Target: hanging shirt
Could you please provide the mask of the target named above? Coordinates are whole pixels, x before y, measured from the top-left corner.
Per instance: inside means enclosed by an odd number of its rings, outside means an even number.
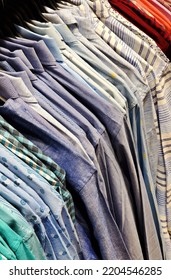
[[[56,259],[56,257],[54,253],[50,242],[48,237],[43,223],[41,219],[43,215],[45,217],[44,213],[42,213],[40,208],[27,193],[18,187],[18,186],[2,173],[0,173],[0,183],[1,181],[0,192],[1,196],[4,198],[11,204],[18,209],[23,216],[26,220],[28,222],[32,225],[45,253],[47,258],[50,259]],[[59,244],[55,244],[54,249],[56,248],[60,249],[61,248]],[[51,228],[50,223],[48,226],[49,234],[51,233],[50,228]],[[3,169],[3,167],[1,164],[0,168]],[[51,236],[50,239],[52,240]],[[53,242],[52,243],[54,246]]]
[[[38,204],[39,200],[38,199],[34,200],[35,194],[34,196],[34,191],[30,191],[30,187],[24,183],[21,179],[14,174],[2,164],[0,164],[0,169],[3,175],[1,177],[1,183],[7,187],[6,183],[10,182],[11,187],[12,185],[12,181],[15,187],[14,189],[14,193],[19,192],[19,196],[22,195],[22,194],[24,190],[24,197],[19,200],[23,203],[19,204],[19,210],[21,207],[21,212],[25,218],[27,218],[26,213],[29,213],[24,211],[24,206],[22,205],[27,205],[27,201],[31,201],[31,206],[34,213],[33,214],[32,219],[26,220],[32,224],[38,237],[42,247],[47,259],[51,260],[56,258],[50,239],[52,240],[50,233],[51,234],[50,228],[51,229],[52,228],[52,224],[49,217],[50,215],[49,211],[47,207],[42,207],[42,203]],[[40,217],[41,221],[37,219],[37,215]],[[30,213],[30,209],[29,207],[27,209]],[[28,198],[29,200],[25,199]],[[22,207],[23,206],[23,210]]]
[[[35,234],[33,229],[22,216],[17,209],[14,208],[14,207],[1,197],[0,198],[1,203],[0,206],[1,220],[2,220],[22,239],[26,247],[31,259],[45,260],[45,256],[39,241],[38,240]]]
[[[6,242],[15,256],[17,260],[35,260],[35,258],[28,249],[24,243],[21,237],[12,230],[3,220],[4,219],[0,219],[0,232],[1,236]]]
[[[75,250],[73,246],[69,240],[69,238],[66,227],[70,228],[70,221],[66,216],[68,215],[64,212],[66,212],[64,208],[60,210],[59,210],[61,206],[60,203],[60,197],[59,197],[57,192],[52,188],[50,190],[50,186],[45,188],[45,189],[44,193],[42,188],[45,186],[46,182],[31,169],[29,173],[29,169],[27,166],[24,162],[20,162],[18,158],[11,155],[11,152],[6,150],[2,149],[2,156],[0,160],[3,165],[5,161],[8,167],[11,171],[19,176],[30,186],[36,190],[39,194],[39,196],[41,192],[42,194],[46,193],[46,200],[44,198],[44,201],[48,201],[48,193],[52,192],[51,199],[53,195],[54,197],[53,202],[56,206],[56,213],[58,213],[58,217],[54,212],[53,205],[51,200],[50,208],[58,223],[54,223],[55,227],[54,226],[54,230],[56,226],[55,234],[58,234],[58,239],[52,243],[54,247],[52,248],[59,248],[59,251],[55,251],[56,257],[57,259],[61,259],[61,257],[68,260],[67,253],[65,254],[63,253],[68,251],[67,250],[71,253],[71,258],[75,258],[76,256]],[[41,181],[41,189],[36,188],[36,180],[38,183],[38,179],[40,183]],[[15,161],[17,164],[18,169],[16,173],[15,171]],[[70,233],[70,239],[72,235],[73,237],[73,232]],[[66,225],[64,227],[64,221],[67,221]],[[55,242],[57,242],[56,247],[54,245]],[[5,156],[7,153],[8,157],[6,158]],[[26,173],[28,173],[27,177],[26,179]],[[73,240],[73,245],[75,241],[76,240]],[[13,201],[17,201],[17,197],[16,199]],[[22,203],[25,205],[26,207],[26,203]],[[43,186],[43,181],[44,181],[44,185]],[[29,213],[30,218],[31,220],[31,217]],[[50,233],[53,234],[53,232]]]
[[[119,107],[122,109],[126,108],[125,100],[114,86],[106,80],[99,74],[87,63],[83,60],[68,47],[66,45],[61,39],[59,47],[61,48],[61,51],[64,52],[66,58],[70,60],[79,68],[84,72],[101,87],[105,91],[104,96],[106,99],[110,99],[112,103],[116,100]],[[42,34],[47,34],[52,37],[54,35],[56,39],[57,30],[52,25],[49,27],[43,28],[32,25],[30,25],[33,31]],[[34,38],[30,31],[18,26],[18,31],[26,37],[29,36],[29,38]],[[59,43],[58,37],[57,39],[57,43]],[[60,47],[60,46],[62,42],[62,46]],[[60,38],[62,38],[61,35]]]
[[[170,0],[158,0],[159,4],[160,3],[170,11],[171,11],[171,4]]]
[[[22,148],[22,153],[28,155],[28,151],[30,151],[29,153],[29,157],[33,159],[38,165],[38,166],[42,167],[42,161],[45,163],[46,167],[46,171],[48,174],[49,168],[53,173],[50,173],[50,175],[55,174],[58,179],[59,184],[56,188],[63,198],[64,202],[65,201],[69,211],[71,211],[72,215],[71,215],[75,222],[75,217],[73,217],[74,213],[74,208],[73,201],[71,195],[67,190],[65,186],[65,180],[66,174],[64,170],[56,163],[50,158],[43,154],[41,150],[30,141],[27,139],[25,137],[9,124],[1,117],[0,116],[1,129],[5,129],[6,138],[12,143],[15,144],[15,147]],[[53,181],[50,180],[49,183],[53,185]],[[8,133],[7,135],[7,131],[11,134],[9,135]],[[35,154],[36,158],[32,156]],[[35,165],[33,165],[34,169]],[[55,178],[53,175],[53,179]],[[47,176],[45,179],[47,180]]]
[[[162,25],[158,22],[157,22],[153,16],[151,16],[131,1],[128,3],[127,1],[123,2],[125,1],[119,2],[121,1],[114,2],[116,1],[110,1],[111,4],[118,10],[131,21],[148,34],[156,41],[159,46],[166,54],[166,55],[169,54],[169,47],[170,41],[169,34],[164,25]],[[142,16],[139,16],[139,12],[140,14]],[[149,24],[148,22],[150,22],[150,26]]]
[[[170,9],[168,9],[163,5],[159,2],[161,1],[153,0],[148,1],[155,7],[163,14],[167,17],[167,19],[171,20],[171,11],[168,10]]]
[[[96,190],[104,189],[100,181],[98,183],[98,177],[95,170],[86,160],[82,158],[80,150],[78,154],[75,147],[70,146],[65,148],[65,151],[60,148],[66,145],[66,139],[60,142],[61,137],[56,137],[56,133],[50,134],[50,130],[45,127],[45,121],[42,125],[39,118],[39,122],[36,121],[36,116],[31,109],[27,108],[25,112],[29,113],[29,119],[26,114],[21,113],[19,107],[23,110],[25,106],[23,102],[19,106],[11,99],[9,101],[13,103],[12,108],[8,107],[6,117],[7,117],[9,110],[14,109],[13,113],[18,114],[19,118],[18,117],[12,118],[12,120],[18,120],[24,117],[25,114],[26,119],[20,122],[19,127],[24,126],[24,131],[28,130],[27,138],[31,137],[34,142],[44,150],[45,149],[46,153],[50,154],[53,159],[58,162],[59,161],[60,165],[64,167],[68,175],[68,180],[71,186],[76,188],[83,201],[85,206],[89,212],[89,219],[94,219],[97,223],[97,216],[99,213],[100,208],[102,207],[101,218],[99,224],[91,222],[96,228],[98,225],[98,229],[96,232],[96,238],[98,238],[99,244],[101,249],[101,253],[105,254],[106,256],[112,255],[112,259],[116,253],[116,246],[114,250],[109,250],[111,243],[111,238],[115,244],[116,238],[122,239],[120,232],[119,232],[111,215],[106,206],[106,203],[102,194],[95,195]],[[48,190],[46,187],[46,191],[39,191],[39,195],[45,199],[47,204],[51,202],[50,207],[55,217],[59,212],[56,207],[56,203],[52,204],[52,200],[53,192],[44,196],[44,195]],[[30,129],[36,133],[38,138],[46,140],[48,138],[50,139],[46,142],[49,146],[47,147],[45,143],[41,143],[41,140],[36,141],[35,142],[36,138],[33,139],[33,134],[28,133]],[[122,243],[118,242],[119,249],[116,254],[124,254],[124,259],[126,256],[124,252],[125,244],[121,245]],[[92,205],[96,205],[94,199],[100,199],[100,201],[97,200],[98,206],[93,208],[89,209],[91,197],[93,198],[93,202]],[[86,183],[86,189],[83,188],[84,184],[90,179],[90,197],[88,194],[89,190],[88,189],[89,185]],[[104,241],[101,244],[101,237],[104,236],[104,230],[106,231],[105,236],[105,244]],[[64,153],[67,155],[68,150],[68,159],[66,162],[66,157],[63,157]],[[17,110],[13,108],[15,103],[18,108]],[[1,107],[0,107],[2,115],[2,110],[4,110],[3,116],[6,111]],[[106,246],[106,242],[110,242],[110,246]],[[55,153],[51,151],[54,145]],[[34,117],[34,122],[31,116],[32,113]],[[69,164],[69,158],[72,162],[72,164]],[[82,192],[83,190],[88,192],[87,194]],[[41,179],[41,190],[42,188],[42,177]],[[102,220],[105,215],[104,221],[102,224]],[[77,173],[75,173],[75,168],[77,168]],[[32,183],[29,181],[33,188],[34,186]],[[57,146],[54,142],[58,141]],[[58,219],[62,222],[59,215]],[[29,126],[26,125],[29,120]],[[117,230],[116,237],[114,234]],[[32,128],[36,125],[36,129]],[[98,213],[96,213],[96,209],[98,209]],[[85,170],[83,175],[82,170]],[[80,201],[79,202],[79,206],[81,206]],[[122,251],[120,249],[124,246]],[[11,120],[11,112],[10,115],[10,120]],[[74,156],[71,158],[72,154]],[[36,178],[33,180],[35,182]],[[86,203],[86,198],[88,200]],[[60,206],[58,202],[58,207]],[[66,226],[69,224],[67,222]],[[109,236],[107,239],[107,234]],[[92,189],[92,185],[94,186]],[[98,188],[96,189],[96,185]]]
[[[168,64],[169,60],[159,47],[157,45],[155,41],[149,36],[135,25],[131,22],[129,21],[119,13],[111,7],[110,3],[106,0],[102,0],[101,3],[103,3],[107,9],[109,14],[119,21],[122,24],[134,34],[150,45],[153,50],[166,62],[167,62]]]

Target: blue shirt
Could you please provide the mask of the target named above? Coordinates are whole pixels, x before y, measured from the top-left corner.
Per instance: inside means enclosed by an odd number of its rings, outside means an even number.
[[[69,183],[79,199],[79,208],[82,200],[82,207],[86,207],[86,211],[81,212],[84,217],[87,211],[87,214],[96,233],[96,237],[103,258],[113,259],[118,258],[125,259],[129,258],[129,256],[123,240],[116,224],[109,211],[104,198],[99,190],[103,187],[96,173],[96,169],[81,156],[81,152],[77,153],[74,147],[65,145],[66,139],[61,141],[61,137],[57,137],[57,131],[52,134],[49,129],[45,128],[45,121],[42,126],[39,117],[39,122],[36,121],[36,114],[29,108],[26,109],[25,104],[17,98],[17,102],[13,99],[9,99],[4,107],[0,108],[1,113],[8,119],[8,115],[10,120],[15,120],[19,125],[19,129],[20,131],[24,129],[24,133],[26,136],[26,130],[29,139],[36,143],[45,153],[52,157],[54,161],[59,162],[61,167],[66,170]],[[49,206],[55,216],[58,212],[56,206],[58,205],[52,199],[52,191],[49,197],[47,191],[39,191],[39,194]],[[16,118],[10,118],[14,113]],[[29,131],[31,127],[32,133],[31,135]],[[36,138],[33,134],[33,130],[36,134]],[[16,105],[18,109],[14,109]],[[44,192],[47,194],[44,197]],[[28,183],[30,185],[32,181]],[[110,246],[113,244],[113,248]],[[29,118],[27,117],[29,113]],[[97,224],[98,219],[99,223]],[[59,209],[59,202],[58,207]]]
[[[57,234],[58,238],[54,238],[54,240],[51,238],[51,240],[55,254],[57,259],[71,259],[70,254],[67,255],[67,250],[66,244],[70,244],[67,237],[65,235],[65,230],[63,227],[61,230],[61,223],[57,224],[55,220],[61,221],[60,217],[59,213],[63,211],[57,212],[60,209],[56,207],[56,212],[58,215],[58,217],[56,213],[54,220],[53,216],[55,215],[52,216],[54,223],[55,221],[54,226],[52,224],[51,228],[49,223],[49,228],[51,236],[51,237]],[[2,157],[0,159],[1,163],[6,165],[4,166],[8,167],[13,173],[16,169],[16,162],[17,164],[17,170],[16,174],[27,181],[28,184],[33,186],[33,182],[36,180],[35,178],[37,175],[36,173],[34,174],[34,179],[31,179],[32,175],[32,170],[23,162],[22,162],[8,150],[5,151],[1,146],[2,153]],[[41,225],[41,223],[40,219],[33,211],[27,203],[28,203],[28,199],[29,195],[25,195],[25,199],[24,201],[18,198],[18,208],[20,205],[20,210],[23,211],[27,211],[25,212],[24,212],[28,221],[34,222],[38,221],[38,224]],[[16,195],[13,194],[15,197],[13,200],[13,203],[17,203],[17,197],[19,194],[19,190]],[[9,195],[7,200],[11,199],[12,201],[12,195],[11,196]],[[30,177],[27,180],[23,173],[28,174],[26,178]],[[41,178],[41,187],[43,187],[43,181]],[[69,248],[69,246],[68,245],[68,250],[73,251],[75,251],[73,249]],[[28,180],[32,180],[32,184],[29,184]],[[43,189],[41,188],[39,192],[43,193]],[[7,195],[7,189],[5,193],[4,191],[4,195]],[[37,190],[35,184],[34,186],[35,190]],[[58,193],[54,191],[55,196]],[[39,210],[39,215],[41,214],[41,210]],[[12,184],[9,186],[14,188]],[[56,225],[57,230],[54,230]],[[37,213],[38,209],[38,207],[36,211]],[[19,169],[22,168],[22,171]],[[74,259],[76,254],[75,252]],[[1,190],[2,192],[2,188],[1,186]],[[22,196],[22,192],[21,190],[21,194]],[[56,204],[59,205],[59,203]],[[54,202],[55,204],[55,199]],[[63,225],[63,220],[62,222]]]
[[[1,183],[4,184],[8,183],[9,181],[13,182],[13,186],[15,186],[15,188],[13,188],[14,193],[18,194],[19,192],[19,196],[24,195],[21,200],[22,204],[20,205],[21,211],[24,215],[26,217],[22,208],[23,203],[25,206],[26,202],[26,197],[28,203],[31,202],[31,208],[33,211],[33,217],[28,221],[34,225],[35,231],[38,237],[44,251],[46,255],[47,259],[56,259],[55,253],[54,252],[50,241],[51,237],[50,235],[49,226],[48,227],[46,221],[47,219],[50,214],[47,208],[49,208],[47,206],[43,207],[40,203],[41,199],[37,199],[38,195],[27,185],[20,178],[14,174],[2,164],[0,164],[0,171],[2,172],[3,176],[1,176]],[[38,215],[41,219],[41,222],[36,216]],[[36,197],[36,200],[33,198]],[[9,183],[8,186],[9,188]]]

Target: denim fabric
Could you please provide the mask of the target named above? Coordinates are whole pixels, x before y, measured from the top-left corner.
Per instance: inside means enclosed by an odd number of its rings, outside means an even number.
[[[1,220],[2,220],[17,234],[21,237],[25,245],[34,257],[34,259],[42,260],[45,259],[45,256],[39,241],[36,236],[33,229],[27,222],[19,212],[18,210],[13,207],[13,206],[0,196],[0,202],[1,200],[0,206]]]
[[[120,233],[107,207],[104,199],[100,191],[103,187],[98,177],[95,169],[82,157],[80,151],[78,158],[78,154],[74,152],[75,148],[70,145],[70,148],[65,145],[66,140],[61,142],[58,136],[56,140],[55,134],[50,134],[50,130],[45,127],[45,121],[42,126],[40,121],[36,126],[36,116],[32,111],[32,118],[31,115],[31,109],[27,108],[24,114],[22,112],[25,106],[23,102],[19,101],[15,102],[11,99],[9,99],[5,106],[1,107],[1,114],[5,115],[7,119],[9,115],[10,121],[15,119],[16,125],[19,124],[19,130],[25,129],[24,130],[28,138],[34,139],[38,146],[48,154],[63,167],[66,171],[70,185],[77,194],[78,198],[79,207],[81,207],[81,200],[83,209],[87,209],[82,214],[86,219],[89,218],[91,221],[91,226],[93,226],[95,231],[95,236],[98,242],[102,258],[113,259],[125,259],[129,258],[126,248]],[[24,120],[23,118],[27,111],[30,117]],[[55,203],[53,211],[57,212],[56,209],[57,204]],[[16,115],[16,117],[11,119],[12,114]],[[48,200],[48,196],[47,193],[44,199]],[[31,127],[32,133],[32,137],[29,132]],[[44,139],[44,144],[39,140]],[[50,200],[52,204],[52,192]],[[39,192],[41,196],[42,197],[43,193]],[[71,159],[72,164],[69,163]],[[34,121],[32,120],[34,115]],[[55,153],[53,152],[55,147]],[[56,145],[57,140],[58,144]],[[86,217],[87,213],[88,217]],[[42,185],[42,178],[41,183]]]

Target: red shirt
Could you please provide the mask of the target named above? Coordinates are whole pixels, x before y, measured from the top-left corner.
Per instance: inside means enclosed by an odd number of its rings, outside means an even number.
[[[171,31],[171,23],[169,19],[158,9],[152,4],[147,0],[136,0],[136,3],[149,12],[154,19],[155,21],[155,19],[161,24],[166,27],[166,29],[168,33],[168,35]]]
[[[171,11],[171,1],[157,0],[159,2],[164,6],[170,11]]]
[[[135,25],[142,30],[152,38],[155,40],[158,45],[163,51],[163,52],[167,53],[168,50],[171,43],[171,33],[168,34],[166,27],[157,22],[154,17],[150,17],[147,12],[144,11],[144,9],[139,9],[141,8],[137,7],[135,3],[136,1],[132,2],[131,0],[109,0],[109,1],[114,9],[115,9],[119,12],[126,18]]]

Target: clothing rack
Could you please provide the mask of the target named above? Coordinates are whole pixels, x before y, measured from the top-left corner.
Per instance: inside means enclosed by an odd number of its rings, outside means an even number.
[[[64,1],[46,0],[0,1],[0,172],[0,248],[0,259],[25,259],[72,260],[77,259],[138,260],[171,259],[170,221],[171,217],[170,207],[171,165],[171,98],[171,66],[168,54],[170,43],[167,31],[160,42],[161,34],[160,28],[155,29],[152,22],[149,28],[152,38],[148,33],[148,15],[151,8],[151,15],[157,8],[144,0],[140,1],[145,13],[137,15],[137,22],[126,19],[135,12],[136,6],[134,1],[80,0]],[[166,14],[156,14],[156,22],[164,21]],[[12,245],[20,243],[17,251]],[[142,30],[143,20],[146,33]],[[125,17],[116,11],[121,10]]]

